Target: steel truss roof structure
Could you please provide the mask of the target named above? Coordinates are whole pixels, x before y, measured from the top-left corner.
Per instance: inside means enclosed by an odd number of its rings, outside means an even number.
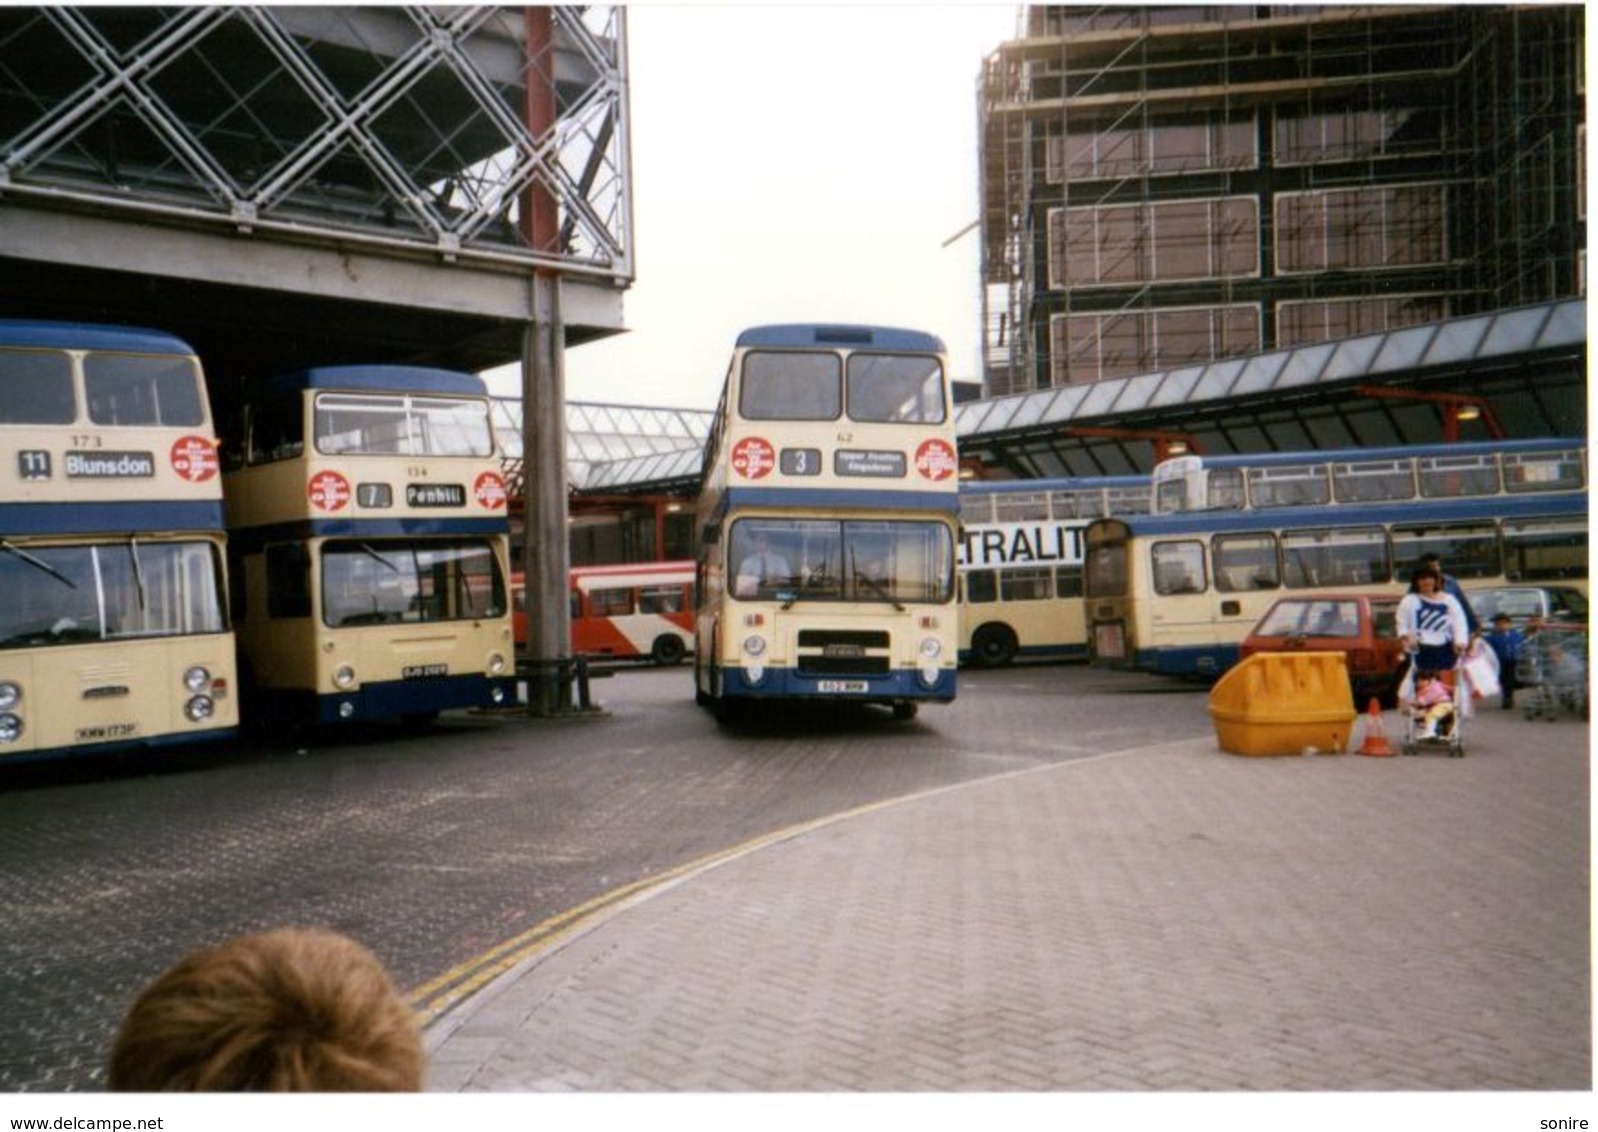
[[[352,244],[504,264],[540,263],[622,279],[633,276],[626,117],[622,112],[624,40],[616,7],[553,7],[552,41],[541,46],[528,34],[522,9],[502,7],[41,7],[0,9],[0,185],[8,196],[301,238],[334,237]],[[524,195],[535,185],[554,195],[564,220],[558,249],[533,247],[521,214]],[[555,87],[554,120],[538,128],[528,120],[528,87]]]
[[[648,408],[640,406],[567,402],[565,411],[568,481],[574,490],[600,492],[611,490],[611,482],[620,469],[653,462],[657,468],[679,460],[686,454],[693,456],[692,476],[697,479],[699,453],[708,434],[713,414],[709,411]],[[521,495],[522,459],[522,404],[519,398],[500,397],[493,402],[493,423],[503,452],[513,496]],[[666,476],[645,473],[632,477],[640,483],[653,483]]]

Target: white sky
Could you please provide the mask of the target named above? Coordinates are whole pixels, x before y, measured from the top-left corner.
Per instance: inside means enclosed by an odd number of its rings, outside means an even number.
[[[1016,33],[1016,4],[644,4],[628,7],[636,281],[623,297],[626,333],[565,352],[568,400],[675,408],[713,409],[735,336],[748,325],[818,321],[886,324],[931,331],[948,344],[955,379],[977,380],[981,314],[976,231],[945,248],[942,243],[977,219],[977,82],[982,58]],[[519,393],[515,367],[487,374],[497,393]]]

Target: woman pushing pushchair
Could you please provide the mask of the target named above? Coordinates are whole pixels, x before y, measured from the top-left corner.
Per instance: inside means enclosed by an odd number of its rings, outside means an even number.
[[[1454,754],[1462,752],[1459,729],[1462,688],[1456,668],[1471,642],[1466,612],[1458,600],[1444,592],[1442,574],[1430,566],[1421,566],[1412,575],[1412,590],[1401,599],[1397,612],[1398,633],[1412,665],[1400,693],[1401,704],[1407,715],[1405,753],[1413,753],[1418,740],[1447,740]]]

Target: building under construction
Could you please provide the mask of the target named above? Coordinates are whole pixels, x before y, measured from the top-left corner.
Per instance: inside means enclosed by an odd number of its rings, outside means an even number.
[[[1036,6],[1025,10],[1025,34],[990,55],[980,81],[984,383],[991,397],[1171,369],[1585,294],[1583,10],[1580,6],[1116,6]]]

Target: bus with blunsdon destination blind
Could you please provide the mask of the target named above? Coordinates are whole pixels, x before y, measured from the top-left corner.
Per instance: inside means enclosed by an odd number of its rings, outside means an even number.
[[[188,344],[162,331],[117,326],[0,319],[0,642],[0,762],[227,738],[238,726],[234,642],[227,618],[223,514],[217,450],[201,364]]]
[[[697,606],[695,621],[696,699],[721,716],[758,701],[794,700],[888,705],[899,719],[912,717],[923,702],[949,702],[955,697],[958,609],[955,603],[955,539],[958,522],[958,460],[947,362],[941,340],[925,332],[863,325],[789,324],[755,327],[738,336],[706,448],[698,508]]]
[[[446,709],[500,706],[514,701],[514,651],[508,589],[507,489],[500,468],[485,384],[475,376],[422,366],[350,365],[308,369],[276,377],[248,388],[227,428],[225,480],[235,615],[248,713],[259,711],[262,719],[332,723],[394,717],[425,720]]]

